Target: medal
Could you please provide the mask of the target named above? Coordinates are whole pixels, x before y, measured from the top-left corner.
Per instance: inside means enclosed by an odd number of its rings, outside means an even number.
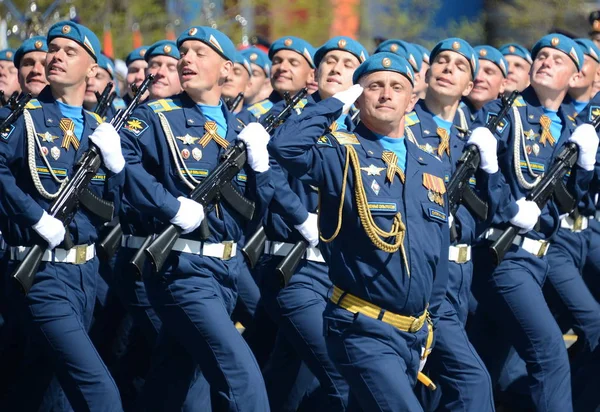
[[[537,144],[533,144],[532,148],[534,155],[538,155],[540,151],[540,146],[536,143]]]
[[[184,160],[187,160],[190,156],[190,151],[187,149],[183,149],[181,152],[181,154]]]
[[[42,150],[42,154],[45,156],[47,156],[49,152],[48,148],[44,146],[41,150]]]
[[[380,190],[380,186],[377,182],[376,180],[373,180],[371,184],[371,188],[375,194],[376,195],[378,195]]]

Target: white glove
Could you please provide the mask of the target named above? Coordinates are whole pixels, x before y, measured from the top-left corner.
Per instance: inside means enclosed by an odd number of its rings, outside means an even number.
[[[577,127],[569,139],[570,142],[576,143],[579,149],[577,164],[586,171],[593,171],[596,159],[596,153],[598,149],[599,139],[594,127],[590,124],[585,123]]]
[[[350,108],[362,93],[363,91],[363,87],[357,84],[355,84],[348,89],[344,91],[339,92],[333,95],[332,97],[337,99],[343,103],[343,113],[348,113]]]
[[[521,198],[515,202],[517,203],[519,209],[516,215],[511,219],[510,218],[510,223],[523,229],[519,232],[522,234],[532,230],[536,224],[541,214],[541,211],[535,202],[526,200],[525,198]]]
[[[448,227],[451,228],[452,228],[452,227],[454,220],[454,216],[450,213],[449,212],[448,219]]]
[[[317,214],[313,213],[309,213],[308,217],[302,224],[294,226],[309,243],[310,247],[316,247],[319,241],[318,218]]]
[[[59,245],[63,240],[65,236],[66,232],[65,228],[62,222],[55,218],[51,216],[45,211],[44,211],[42,216],[38,222],[33,225],[33,229],[45,240],[48,242],[48,249],[53,249]]]
[[[497,172],[499,168],[498,166],[497,151],[497,141],[488,128],[484,127],[479,127],[474,129],[467,143],[467,144],[474,145],[479,149],[481,161],[479,167],[488,174],[492,174]]]
[[[264,172],[269,169],[269,155],[267,149],[267,145],[270,139],[270,135],[260,123],[254,122],[249,124],[242,130],[238,136],[238,139],[246,143],[248,163],[253,170],[257,172]]]
[[[88,138],[100,149],[104,164],[112,173],[119,173],[125,167],[125,161],[121,149],[121,143],[120,136],[111,124],[102,122]]]
[[[422,372],[426,364],[428,356],[431,352],[431,349],[429,350],[427,354],[425,354],[425,349],[426,348],[422,347],[420,361],[419,368],[419,372]]]
[[[177,213],[170,221],[173,224],[178,226],[183,229],[182,235],[192,232],[199,227],[204,217],[204,213],[203,206],[192,200],[181,196],[177,198],[180,203],[179,209]]]

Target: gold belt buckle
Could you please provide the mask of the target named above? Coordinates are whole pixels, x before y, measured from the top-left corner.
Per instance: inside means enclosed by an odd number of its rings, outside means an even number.
[[[83,264],[87,262],[87,245],[76,245],[75,248],[76,249],[75,264]]]
[[[409,329],[409,332],[414,333],[415,333],[420,330],[421,326],[422,328],[421,319],[419,318],[415,318],[412,322],[412,323]]]
[[[221,243],[224,245],[222,260],[229,260],[232,256],[233,245],[233,241],[225,241]]]
[[[549,242],[540,240],[541,243],[542,241],[542,244],[538,252],[537,257],[543,257],[546,253],[547,250],[549,246]]]
[[[583,216],[579,215],[574,219],[573,226],[573,231],[581,231],[583,227]]]
[[[457,263],[465,263],[467,262],[468,252],[468,246],[459,246],[458,261]]]

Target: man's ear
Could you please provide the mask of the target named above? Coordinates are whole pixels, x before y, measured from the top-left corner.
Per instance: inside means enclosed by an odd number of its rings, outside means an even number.
[[[413,111],[415,106],[419,99],[419,98],[418,94],[413,92],[411,95],[411,98],[408,105],[407,106],[405,113],[409,113]]]

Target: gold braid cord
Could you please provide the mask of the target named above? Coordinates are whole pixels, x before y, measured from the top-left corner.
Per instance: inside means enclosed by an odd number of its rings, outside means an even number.
[[[406,251],[404,247],[404,242],[406,231],[406,227],[402,220],[401,212],[395,214],[391,230],[389,232],[378,227],[374,220],[368,205],[367,196],[363,185],[359,159],[355,149],[350,145],[346,145],[346,164],[345,164],[340,204],[338,211],[338,222],[336,230],[332,236],[328,239],[321,238],[322,241],[326,243],[333,241],[337,236],[341,228],[343,204],[347,185],[348,167],[351,163],[355,177],[355,199],[360,220],[365,232],[373,244],[379,249],[389,253],[394,253],[400,249],[406,269],[408,275],[410,276],[410,271]],[[382,239],[389,237],[395,237],[394,243],[389,243]],[[321,210],[320,204],[318,209]]]

